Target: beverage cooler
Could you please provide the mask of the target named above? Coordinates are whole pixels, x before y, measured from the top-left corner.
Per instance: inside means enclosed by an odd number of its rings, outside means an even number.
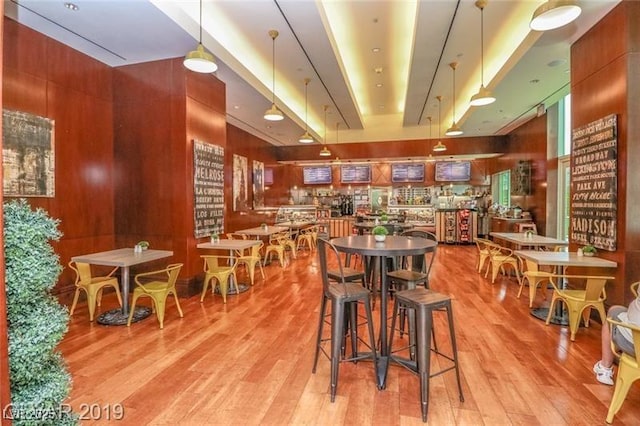
[[[460,244],[473,243],[477,237],[477,211],[468,209],[445,209],[436,211],[436,234],[438,241],[453,244],[462,243]]]

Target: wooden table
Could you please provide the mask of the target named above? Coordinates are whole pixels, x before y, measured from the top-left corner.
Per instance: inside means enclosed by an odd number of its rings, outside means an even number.
[[[222,239],[215,243],[207,242],[198,244],[196,248],[202,249],[229,250],[229,256],[234,259],[235,256],[235,252],[239,250],[244,250],[260,244],[260,240],[247,239],[247,240]],[[239,292],[241,293],[248,290],[249,285],[240,283],[236,283]],[[236,293],[233,285],[227,290],[227,295],[235,295]],[[230,279],[234,279],[232,275]]]
[[[617,268],[617,262],[597,257],[583,256],[579,256],[574,252],[536,251],[538,250],[516,250],[514,253],[518,256],[532,261],[541,266],[554,266],[562,269],[559,274],[564,274],[566,267],[572,266],[598,268]],[[564,310],[560,306],[563,304],[557,304],[560,308],[555,313],[550,322],[554,324],[563,325],[569,325]],[[548,314],[548,307],[533,308],[530,313],[537,318],[546,321]]]
[[[261,227],[248,228],[243,230],[235,231],[236,233],[251,236],[255,236],[257,240],[263,237],[268,237],[276,233],[287,231],[288,227],[272,225],[273,226],[267,226],[266,229]]]
[[[330,240],[339,251],[349,254],[359,254],[363,256],[368,256],[375,260],[374,268],[380,268],[380,289],[381,293],[379,342],[380,352],[377,369],[378,375],[378,388],[383,389],[386,385],[387,368],[389,355],[388,351],[387,328],[388,288],[386,258],[391,257],[421,255],[434,250],[437,246],[437,242],[423,238],[403,236],[387,236],[385,242],[376,242],[372,235],[353,236],[336,238]]]
[[[492,232],[491,232],[490,235],[494,238],[512,243],[519,249],[524,246],[531,247],[545,247],[566,246],[568,245],[568,241],[558,239],[534,234],[527,238],[525,233]]]
[[[123,248],[114,250],[76,256],[72,257],[72,261],[77,262],[108,266],[116,266],[121,268],[121,278],[122,308],[113,310],[103,313],[98,317],[97,322],[101,324],[110,325],[126,325],[129,314],[129,308],[128,299],[130,287],[130,266],[152,261],[173,256],[173,252],[164,250],[154,250],[148,249],[138,253],[135,253],[133,248]],[[136,322],[149,316],[151,312],[149,308],[143,307],[137,307],[131,322]]]

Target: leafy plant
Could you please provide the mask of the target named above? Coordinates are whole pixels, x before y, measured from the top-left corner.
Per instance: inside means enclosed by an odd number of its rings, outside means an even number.
[[[380,220],[384,222],[387,222],[388,220],[388,216],[387,214],[383,212],[380,217]]]
[[[68,329],[68,312],[50,293],[63,267],[48,240],[59,240],[62,234],[58,229],[58,220],[50,218],[43,209],[33,211],[24,199],[4,203],[4,241],[6,278],[9,367],[11,395],[11,413],[14,425],[64,425],[77,423],[77,416],[69,410],[61,408],[71,389],[71,378],[61,354],[55,349]]]
[[[375,226],[372,230],[372,234],[375,235],[388,235],[389,232],[388,231],[386,227],[382,226]]]
[[[149,243],[148,241],[140,241],[136,244],[139,246],[143,249],[148,249],[150,244]]]
[[[593,254],[597,253],[597,249],[592,245],[588,244],[582,248],[583,253],[593,253]]]

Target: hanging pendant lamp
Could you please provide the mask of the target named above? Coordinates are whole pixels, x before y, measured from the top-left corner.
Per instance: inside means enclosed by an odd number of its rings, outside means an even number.
[[[323,107],[324,113],[324,145],[322,149],[319,154],[319,156],[323,157],[327,157],[331,156],[331,151],[327,148],[326,143],[326,121],[327,115],[328,105],[324,105]]]
[[[202,43],[202,0],[200,0],[200,11],[199,34],[199,42],[196,49],[186,54],[183,64],[189,70],[200,73],[212,73],[216,71],[218,67],[214,59],[213,55],[206,51]]]
[[[307,89],[310,81],[309,77],[304,79],[305,87],[305,131],[303,135],[299,138],[299,142],[305,144],[313,143],[314,141],[313,137],[308,133],[308,124],[307,117],[308,119],[307,110],[308,106],[307,101],[308,100],[307,95]]]
[[[440,139],[441,135],[441,106],[442,96],[439,95],[435,97],[438,101],[438,136]],[[437,144],[431,149],[435,152],[442,152],[447,150],[446,146],[439,140]]]
[[[463,134],[463,132],[456,123],[455,106],[455,94],[456,96],[455,87],[455,71],[458,64],[457,62],[453,62],[449,64],[453,71],[453,95],[452,99],[453,109],[453,120],[452,125],[445,133],[446,136],[457,136]]]
[[[264,115],[264,119],[271,121],[280,121],[284,119],[283,113],[278,109],[275,103],[275,39],[278,37],[279,33],[277,30],[270,30],[268,34],[272,39],[272,104],[270,108],[266,111]]]
[[[549,0],[544,3],[535,10],[530,23],[530,29],[537,31],[545,31],[558,28],[568,24],[576,19],[581,13],[581,9],[577,2],[572,0]]]
[[[481,38],[480,36],[481,44],[481,85],[478,93],[477,93],[471,97],[470,105],[475,106],[482,106],[487,105],[493,103],[496,99],[489,90],[485,88],[484,83],[484,52],[483,47],[484,43],[483,40],[484,28],[483,11],[487,4],[487,0],[479,0],[474,3],[481,11]]]

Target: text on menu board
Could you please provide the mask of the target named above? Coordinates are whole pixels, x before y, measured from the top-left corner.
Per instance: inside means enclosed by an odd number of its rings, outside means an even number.
[[[571,240],[581,244],[590,244],[598,248],[610,251],[616,251],[617,238],[617,115],[610,115],[573,130],[572,137],[571,176]]]
[[[392,164],[391,170],[392,178],[392,182],[424,182],[424,164],[420,163],[415,164]]]
[[[318,166],[316,167],[303,167],[303,180],[304,184],[332,184],[332,171],[331,166]]]
[[[224,148],[200,141],[194,140],[194,234],[196,238],[224,233]]]
[[[371,169],[370,165],[342,165],[341,168],[341,183],[371,183]]]
[[[471,178],[471,163],[468,161],[463,161],[455,162],[450,161],[446,162],[437,162],[435,166],[435,181],[469,181]]]

